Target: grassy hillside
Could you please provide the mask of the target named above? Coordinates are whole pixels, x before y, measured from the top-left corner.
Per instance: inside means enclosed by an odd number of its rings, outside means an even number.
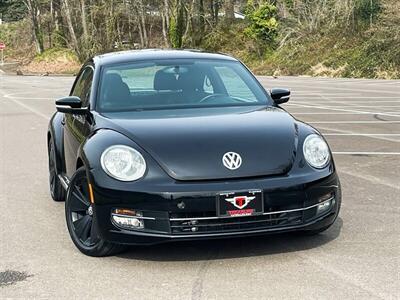
[[[394,1],[388,1],[384,4],[383,11],[373,25],[356,32],[347,31],[339,26],[328,31],[322,31],[304,38],[266,55],[261,65],[253,64],[255,72],[262,74],[270,74],[275,72],[280,74],[293,75],[305,74],[315,76],[352,77],[384,78],[389,79],[400,78],[400,2]]]
[[[326,35],[320,36],[311,36],[299,43],[285,47],[273,53],[267,54],[263,62],[259,65],[255,62],[250,62],[254,67],[254,71],[260,74],[302,75],[340,77],[353,77],[384,78],[389,79],[400,78],[400,40],[388,37],[384,32],[376,30],[371,30],[362,35],[357,35],[345,34],[342,32],[331,32]]]
[[[56,48],[52,48],[47,50],[41,54],[34,57],[32,61],[20,67],[20,70],[24,73],[38,73],[61,74],[74,74],[78,72],[80,68],[80,63],[77,57],[73,51],[69,49]]]
[[[202,48],[207,50],[228,53],[244,61],[255,73],[265,75],[298,75],[347,77],[383,78],[387,79],[400,78],[400,0],[348,0],[338,1],[280,0],[268,2],[263,1],[239,0],[246,5],[243,10],[246,14],[246,20],[221,21],[204,29],[200,39],[195,25],[187,26],[188,34],[183,39],[183,48]],[[95,34],[90,35],[91,43],[81,43],[84,47],[79,51],[61,48],[68,45],[69,34],[65,32],[62,36],[57,32],[49,32],[44,44],[46,51],[36,57],[32,36],[32,26],[28,18],[16,22],[0,25],[0,40],[7,42],[6,60],[17,60],[21,62],[23,72],[50,73],[75,73],[79,68],[80,63],[78,59],[86,56],[115,48],[110,44],[113,40],[110,26],[108,33],[108,43]],[[148,21],[154,28],[148,47],[166,47],[161,37],[160,20],[155,18]],[[252,6],[253,14],[248,10],[249,4],[256,3],[276,3],[263,11],[260,6]],[[118,40],[124,40],[131,32],[124,35],[118,31]],[[134,45],[135,35],[124,48]],[[83,53],[88,46],[94,45],[90,53]],[[369,3],[378,3],[376,7],[369,7]],[[124,49],[120,45],[117,50]],[[357,8],[358,3],[364,4]],[[300,3],[300,7],[293,4]]]
[[[248,38],[244,32],[245,28],[243,24],[237,24],[232,27],[221,27],[219,31],[208,36],[204,44],[205,48],[215,51],[227,52],[242,59],[255,73],[262,75],[300,75],[342,77],[357,77],[391,79],[400,78],[400,1],[387,0],[383,2],[381,10],[372,24],[362,24],[355,30],[351,30],[339,23],[329,26],[322,26],[315,31],[311,32],[297,28],[297,33],[288,38],[284,33],[295,28],[288,24],[281,23],[281,33],[275,45],[265,47],[261,54],[252,40]]]

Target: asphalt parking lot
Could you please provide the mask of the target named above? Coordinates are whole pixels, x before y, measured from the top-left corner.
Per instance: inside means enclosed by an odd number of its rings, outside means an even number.
[[[53,99],[68,94],[73,79],[66,77],[21,77],[0,75],[0,298],[81,298],[200,299],[299,299],[400,299],[400,81],[282,77],[278,79],[259,77],[265,87],[289,87],[292,91],[292,99],[283,106],[297,118],[318,128],[328,140],[332,149],[343,187],[343,201],[341,214],[334,226],[320,236],[308,237],[286,235],[214,241],[167,244],[161,246],[133,248],[128,252],[114,257],[90,258],[79,253],[68,236],[64,216],[64,203],[53,203],[48,192],[46,134],[48,121],[55,108]]]

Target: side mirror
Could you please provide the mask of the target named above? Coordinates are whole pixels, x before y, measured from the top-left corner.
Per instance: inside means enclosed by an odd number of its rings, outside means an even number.
[[[288,102],[290,98],[290,90],[282,88],[273,88],[271,91],[271,96],[274,101],[276,104],[280,104]]]
[[[82,108],[82,102],[80,98],[75,96],[68,96],[59,99],[55,101],[57,111],[59,112],[73,114],[83,115],[87,113],[88,109],[86,108]]]

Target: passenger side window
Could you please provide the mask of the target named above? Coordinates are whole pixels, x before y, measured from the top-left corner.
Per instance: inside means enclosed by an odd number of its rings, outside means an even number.
[[[74,87],[74,89],[71,95],[79,97],[82,101],[82,106],[86,108],[89,104],[91,89],[93,77],[93,69],[90,67],[86,67],[80,76]]]
[[[241,77],[231,68],[225,67],[216,67],[215,69],[220,77],[230,97],[234,97],[246,100],[250,102],[257,102],[257,98]]]

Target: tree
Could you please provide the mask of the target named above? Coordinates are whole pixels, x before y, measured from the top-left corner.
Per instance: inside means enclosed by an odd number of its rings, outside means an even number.
[[[0,1],[0,15],[3,21],[8,22],[17,21],[23,19],[27,14],[27,8],[26,4],[20,1],[16,0],[4,0]]]
[[[82,22],[83,36],[86,43],[89,39],[88,28],[87,24],[86,7],[85,0],[80,0],[81,12],[81,20]]]
[[[38,4],[36,0],[24,0],[24,2],[28,10],[31,19],[33,30],[33,36],[36,47],[36,52],[39,54],[43,53],[44,49],[43,36],[39,20],[40,12]]]
[[[169,35],[171,46],[174,48],[181,48],[183,43],[183,36],[185,31],[184,6],[181,0],[175,0],[174,6],[174,15],[171,16],[170,20]]]
[[[70,36],[73,48],[77,53],[79,57],[80,54],[80,50],[74,27],[73,24],[71,12],[69,5],[69,0],[62,0],[63,2],[63,10],[65,14],[66,22],[67,23]]]
[[[230,22],[235,19],[234,10],[234,6],[235,0],[226,0],[224,1],[225,17],[228,22]]]
[[[246,34],[255,39],[259,40],[263,42],[271,42],[276,38],[277,34],[278,23],[276,18],[277,12],[276,6],[272,4],[266,3],[259,6],[249,5],[247,10],[246,15],[249,20],[249,25],[246,30]]]
[[[13,2],[24,1],[27,10],[32,24],[32,33],[38,53],[42,53],[45,47],[67,47],[73,49],[80,59],[84,60],[89,56],[114,49],[157,47],[161,46],[179,48],[184,46],[193,47],[201,46],[204,40],[211,33],[218,30],[219,18],[224,19],[229,23],[234,19],[234,6],[238,3],[244,4],[247,0],[4,0],[0,1],[0,12],[5,6],[5,2]],[[225,16],[219,13],[224,12]]]
[[[171,47],[170,42],[168,38],[168,30],[170,26],[169,17],[169,1],[167,0],[163,0],[163,6],[161,10],[162,26],[162,31],[164,42],[166,47]]]

